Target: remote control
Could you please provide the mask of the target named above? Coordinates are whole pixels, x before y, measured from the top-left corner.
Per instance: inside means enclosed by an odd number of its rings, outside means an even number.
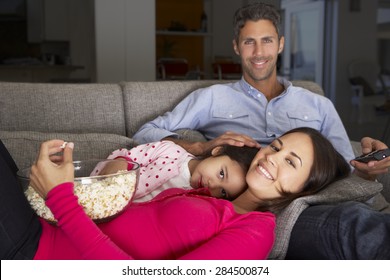
[[[384,150],[380,150],[374,151],[370,153],[356,157],[355,160],[357,161],[366,163],[370,161],[378,161],[390,156],[390,149],[382,149]]]

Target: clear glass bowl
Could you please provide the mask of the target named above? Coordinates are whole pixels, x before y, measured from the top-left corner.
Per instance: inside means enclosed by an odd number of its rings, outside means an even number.
[[[89,217],[96,222],[105,222],[110,220],[124,211],[133,199],[136,190],[139,177],[139,164],[134,162],[126,161],[126,168],[115,173],[100,175],[102,170],[110,164],[114,164],[114,160],[89,159],[91,160],[74,161],[75,170],[74,193],[78,197],[79,203],[82,206]],[[30,168],[19,171],[17,175],[20,183],[30,204],[39,216],[50,222],[55,224],[57,222],[50,210],[45,204],[44,200],[39,195],[30,185],[29,178]],[[132,170],[125,170],[128,168]]]

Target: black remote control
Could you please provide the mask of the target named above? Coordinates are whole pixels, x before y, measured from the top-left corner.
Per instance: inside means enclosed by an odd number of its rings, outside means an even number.
[[[366,163],[370,161],[378,161],[390,156],[390,149],[382,149],[384,150],[380,150],[374,151],[370,153],[356,157],[355,160],[357,161]]]

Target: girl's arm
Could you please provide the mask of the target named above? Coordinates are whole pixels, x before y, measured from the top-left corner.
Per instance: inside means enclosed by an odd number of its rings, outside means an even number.
[[[157,141],[156,143],[150,143],[136,146],[129,150],[124,148],[118,149],[112,152],[106,159],[117,159],[117,161],[111,163],[103,162],[99,163],[94,169],[91,173],[91,176],[96,175],[102,175],[115,173],[121,170],[128,170],[128,164],[124,161],[133,161],[138,163],[142,167],[146,166],[160,155],[148,151],[157,145],[159,145]]]
[[[139,145],[129,150],[125,149],[119,149],[112,152],[108,157],[108,159],[118,159],[118,166],[122,166],[121,169],[127,169],[123,159],[124,159],[136,162],[140,165],[140,175],[137,190],[134,198],[136,199],[144,196],[159,188],[163,184],[170,179],[178,175],[181,162],[181,160],[189,154],[181,147],[170,141],[161,141],[157,142]],[[102,165],[98,165],[94,170],[91,175],[96,175],[106,168],[108,168]]]

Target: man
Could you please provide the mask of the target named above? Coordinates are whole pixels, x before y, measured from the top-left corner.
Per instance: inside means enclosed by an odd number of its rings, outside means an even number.
[[[213,86],[193,92],[181,102],[171,111],[142,126],[133,137],[139,143],[168,139],[182,146],[191,153],[197,155],[213,147],[223,144],[256,146],[258,143],[267,144],[291,128],[302,126],[309,126],[318,130],[329,139],[340,153],[355,167],[355,171],[358,175],[367,179],[374,179],[376,175],[387,172],[390,165],[390,158],[377,162],[366,164],[353,161],[354,156],[350,142],[344,127],[332,103],[328,99],[301,88],[292,86],[289,81],[277,77],[276,66],[278,54],[282,52],[284,45],[284,38],[280,33],[280,16],[277,10],[272,6],[260,3],[255,3],[237,10],[234,17],[234,34],[233,47],[236,54],[240,56],[243,73],[242,79],[235,83]],[[354,231],[355,219],[347,219],[342,213],[350,213],[348,204],[340,204],[335,212],[333,207],[321,209],[334,221],[329,230],[327,222],[315,223],[318,216],[317,206],[306,209],[298,220],[292,234],[289,253],[290,258],[319,258],[325,242],[318,242],[322,233],[333,230],[341,225]],[[343,246],[335,246],[337,250],[329,250],[320,257],[334,259],[349,256],[368,258],[386,258],[386,252],[379,256],[373,253],[384,243],[390,245],[390,237],[385,237],[389,240],[374,239],[370,248],[358,256],[346,252],[355,248],[355,243],[345,238],[340,241]],[[205,142],[191,142],[181,139],[173,132],[179,129],[192,129],[200,131],[209,141]],[[367,137],[362,140],[363,153],[387,147],[384,143]],[[387,225],[389,217],[382,214],[376,221]],[[302,238],[302,232],[313,239]],[[299,246],[309,248],[311,250],[299,250]],[[368,221],[372,212],[366,211]],[[355,207],[359,208],[365,205],[360,203]],[[360,225],[365,226],[363,221]]]
[[[246,145],[252,146],[256,145],[256,141],[263,145],[267,145],[285,132],[295,127],[306,126],[314,128],[318,130],[329,139],[339,152],[349,161],[354,157],[353,151],[348,136],[337,112],[329,99],[299,87],[292,86],[291,82],[277,76],[276,67],[278,55],[284,50],[284,38],[280,33],[280,16],[277,10],[272,6],[258,3],[237,11],[234,18],[234,36],[233,45],[235,53],[240,56],[243,72],[243,78],[236,83],[217,85],[195,91],[178,104],[173,110],[142,126],[137,133],[133,136],[134,140],[140,143],[154,142],[167,137],[182,146],[192,154],[198,155],[213,147],[221,144]],[[172,132],[179,129],[192,129],[200,131],[209,141],[205,143],[184,141]]]

